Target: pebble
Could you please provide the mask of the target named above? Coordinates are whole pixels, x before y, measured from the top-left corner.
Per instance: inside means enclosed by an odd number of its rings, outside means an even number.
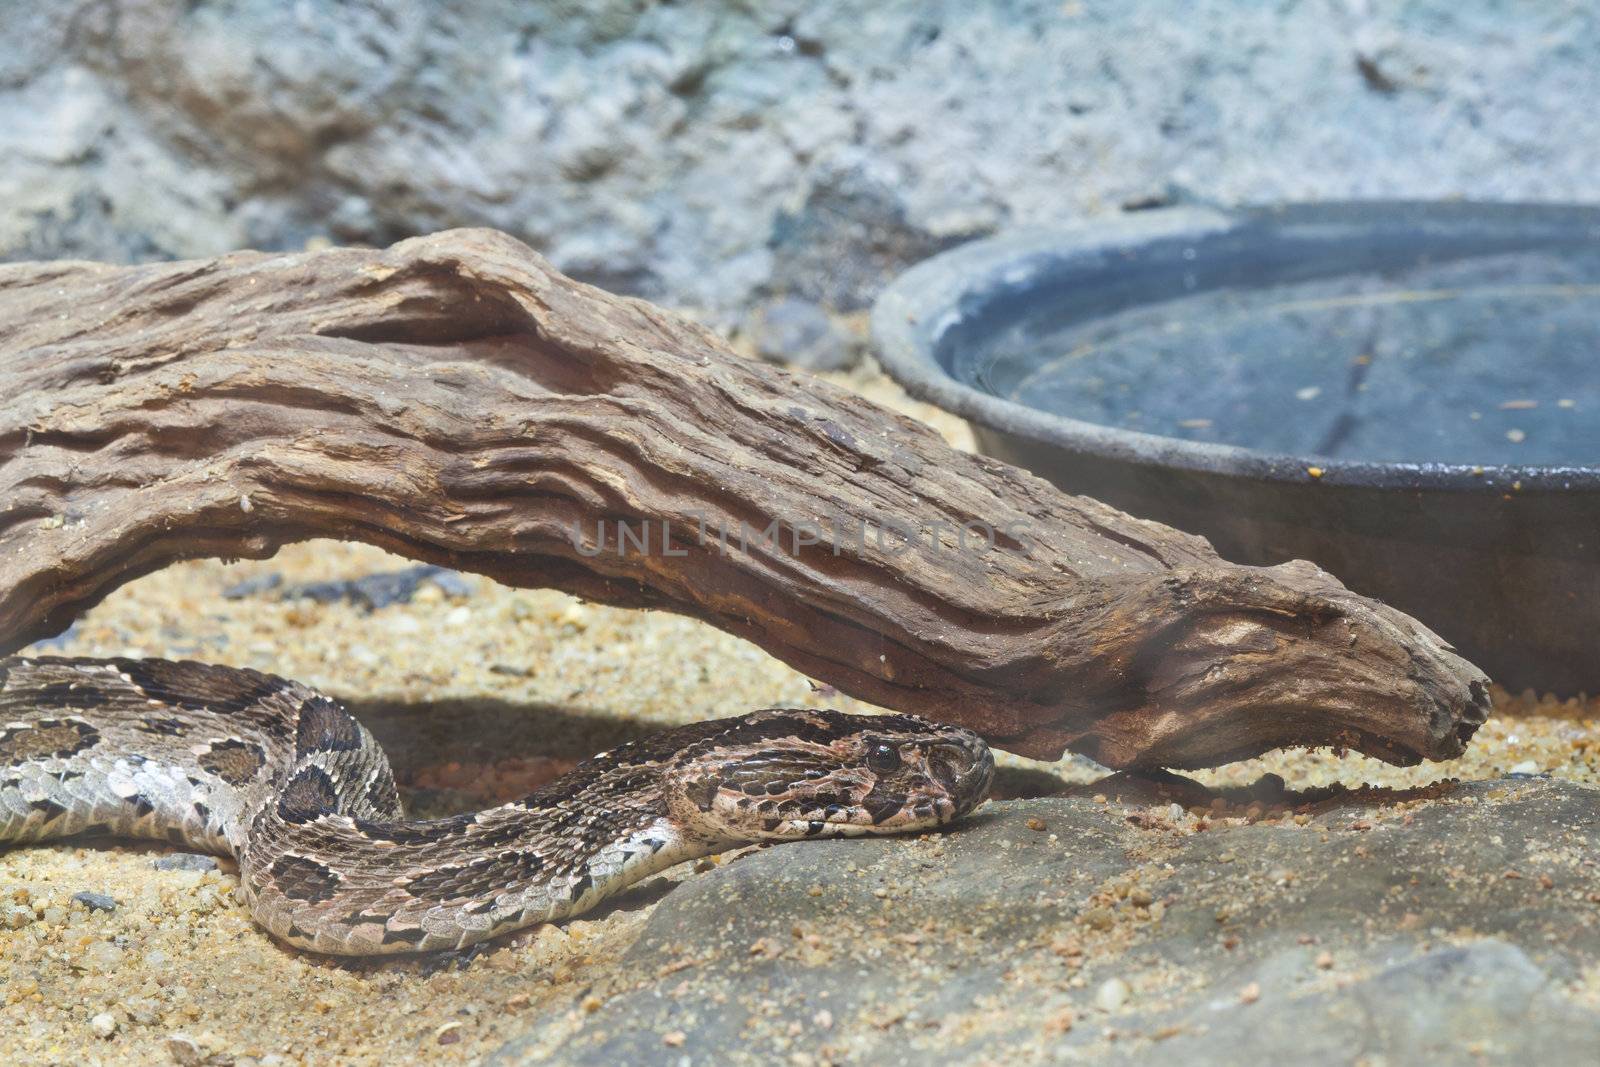
[[[218,869],[217,857],[195,853],[175,853],[156,857],[152,860],[151,865],[154,869],[166,871],[192,871],[197,872]]]
[[[168,1036],[165,1043],[166,1050],[173,1061],[185,1067],[198,1067],[202,1062],[204,1057],[199,1045],[192,1037],[181,1033],[176,1033]]]
[[[116,1016],[108,1012],[102,1012],[93,1016],[89,1021],[89,1029],[98,1037],[104,1039],[110,1038],[116,1031],[119,1025]]]
[[[33,909],[24,905],[11,904],[0,908],[0,928],[13,930],[20,929],[34,922],[35,916]]]
[[[123,964],[124,951],[114,943],[106,941],[98,941],[91,944],[84,952],[84,961],[90,969],[101,972],[112,972]]]
[[[1094,1003],[1097,1008],[1109,1012],[1116,1011],[1126,1004],[1132,993],[1127,983],[1120,978],[1113,978],[1101,983],[1094,996]]]
[[[1541,772],[1539,765],[1534,760],[1526,760],[1510,768],[1508,773],[1514,775],[1536,775]]]
[[[1071,1008],[1063,1008],[1045,1021],[1044,1028],[1046,1033],[1052,1035],[1064,1034],[1072,1030],[1076,1022],[1076,1015]]]
[[[108,894],[89,891],[74,893],[73,901],[82,904],[92,911],[101,911],[112,912],[116,910],[116,900]]]

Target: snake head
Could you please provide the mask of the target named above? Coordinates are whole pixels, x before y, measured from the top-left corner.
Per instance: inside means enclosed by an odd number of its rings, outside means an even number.
[[[935,828],[966,814],[986,798],[995,770],[989,747],[972,731],[904,715],[863,716],[823,710],[775,709],[704,724],[709,733],[681,749],[666,770],[668,805],[680,819],[707,840],[726,842],[895,833]]]

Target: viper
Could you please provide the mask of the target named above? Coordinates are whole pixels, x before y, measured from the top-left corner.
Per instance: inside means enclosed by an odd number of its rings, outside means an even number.
[[[300,684],[253,670],[178,661],[44,657],[0,659],[0,842],[40,842],[79,834],[151,838],[236,859],[242,896],[256,921],[276,938],[318,953],[364,955],[457,949],[528,925],[579,915],[628,885],[678,863],[750,843],[930,830],[965,815],[985,799],[993,777],[993,756],[977,734],[907,715],[852,715],[830,710],[774,709],[684,725],[601,753],[519,800],[477,812],[429,821],[405,818],[388,760],[369,732],[334,700]]]

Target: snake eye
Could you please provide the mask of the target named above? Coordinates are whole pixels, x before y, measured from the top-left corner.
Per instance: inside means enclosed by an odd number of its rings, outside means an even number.
[[[879,775],[890,773],[901,767],[901,756],[898,748],[888,742],[878,741],[869,745],[866,758],[868,768]]]

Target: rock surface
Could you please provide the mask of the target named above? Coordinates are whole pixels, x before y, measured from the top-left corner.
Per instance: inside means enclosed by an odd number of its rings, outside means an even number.
[[[450,226],[489,224],[528,240],[566,271],[614,288],[703,308],[731,323],[766,295],[794,297],[840,311],[861,307],[894,271],[951,243],[997,229],[1189,198],[1225,201],[1373,195],[1586,198],[1600,164],[1600,113],[1591,107],[1600,25],[1581,4],[1512,12],[1496,0],[1430,0],[1393,9],[1350,0],[1298,5],[1064,3],[1054,0],[641,4],[630,1],[473,4],[378,0],[333,4],[65,1],[0,8],[0,257],[126,259],[203,256],[239,247],[298,248],[310,239],[376,243]]]
[[[1349,793],[1312,805],[1303,825],[1285,811],[1273,822],[1209,815],[1203,832],[1191,813],[1072,797],[999,803],[956,832],[918,840],[840,841],[754,852],[682,883],[660,901],[621,964],[641,976],[638,987],[598,1005],[575,1032],[547,1055],[566,1063],[776,1062],[968,1063],[977,1062],[1368,1063],[1573,1062],[1591,1058],[1600,1041],[1594,961],[1600,952],[1599,791],[1546,780],[1439,785],[1407,796]],[[528,1063],[530,1039],[510,1042],[491,1063]]]
[[[817,304],[790,297],[783,297],[766,304],[753,313],[746,322],[746,331],[754,340],[757,355],[771,362],[790,365],[810,372],[843,370],[857,364],[863,346],[853,338]]]

